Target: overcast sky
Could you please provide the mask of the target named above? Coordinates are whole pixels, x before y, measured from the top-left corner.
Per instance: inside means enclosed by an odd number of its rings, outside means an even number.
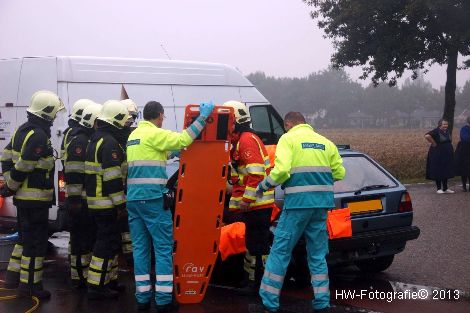
[[[163,47],[172,59],[225,63],[238,67],[245,75],[257,71],[262,71],[269,75],[281,77],[303,77],[313,72],[328,68],[333,49],[330,41],[322,37],[323,33],[309,15],[310,8],[300,0],[241,0],[235,1],[213,0],[133,0],[0,0],[0,58],[25,56],[66,55],[130,57],[143,58],[166,58]],[[436,88],[445,84],[445,68],[435,66],[425,78]],[[458,85],[462,86],[470,77],[470,70],[458,72]],[[358,69],[348,70],[354,80],[361,74]]]

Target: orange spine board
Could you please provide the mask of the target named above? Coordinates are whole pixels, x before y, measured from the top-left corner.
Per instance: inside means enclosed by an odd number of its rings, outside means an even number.
[[[230,144],[230,135],[233,129],[233,109],[224,107],[216,106],[213,112],[206,120],[206,126],[197,140],[181,153],[174,221],[174,259],[175,293],[177,301],[181,303],[198,303],[202,301],[206,292],[215,262],[217,258],[225,198],[226,182],[229,174]],[[198,106],[188,105],[185,112],[185,129],[199,116]]]

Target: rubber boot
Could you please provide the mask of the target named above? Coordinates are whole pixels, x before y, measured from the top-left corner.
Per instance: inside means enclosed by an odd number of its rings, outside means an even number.
[[[100,287],[88,286],[87,293],[87,298],[90,300],[98,300],[115,299],[119,296],[119,292],[112,290],[108,287]]]
[[[42,283],[31,284],[20,282],[19,286],[17,290],[19,296],[34,296],[42,300],[47,299],[51,297],[51,293],[47,290],[43,289]]]
[[[12,252],[7,269],[5,280],[4,288],[9,289],[14,289],[18,288],[20,280],[21,259],[23,251],[23,246],[20,244],[15,244],[14,250]]]
[[[9,289],[17,289],[19,285],[20,275],[20,273],[18,272],[7,270],[5,278],[4,288]]]
[[[117,279],[115,280],[111,280],[109,284],[108,285],[109,289],[119,292],[124,292],[126,290],[126,286],[122,284],[119,284]]]

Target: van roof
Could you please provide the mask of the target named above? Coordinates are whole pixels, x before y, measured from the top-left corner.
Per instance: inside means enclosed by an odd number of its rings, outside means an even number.
[[[40,56],[34,57],[14,58],[17,59],[56,59],[57,69],[57,80],[61,82],[108,83],[146,84],[157,85],[162,84],[185,85],[214,86],[227,86],[254,87],[243,75],[240,71],[233,67],[225,64],[176,60],[103,57],[71,56]],[[0,59],[2,61],[13,60],[12,59]]]
[[[219,85],[240,86],[245,86],[249,87],[253,86],[236,68],[223,64],[199,62],[170,60],[93,57],[71,57],[59,56],[57,59],[57,65],[58,81],[69,82],[123,83],[148,84],[156,85],[161,84],[215,86]]]

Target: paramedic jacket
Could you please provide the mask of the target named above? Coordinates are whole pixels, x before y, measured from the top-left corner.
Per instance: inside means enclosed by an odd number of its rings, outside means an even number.
[[[51,123],[28,113],[28,121],[20,126],[14,134],[11,140],[4,149],[1,161],[3,174],[7,185],[10,189],[17,192],[13,198],[13,205],[24,208],[47,208],[51,207],[55,199],[54,190],[54,165],[53,150],[50,141],[50,131]]]
[[[167,176],[166,167],[167,156],[170,151],[179,150],[191,144],[199,135],[203,129],[206,123],[204,118],[199,116],[188,128],[179,133],[159,128],[149,121],[140,121],[137,128],[130,134],[127,144],[127,158],[129,168],[127,182],[127,197],[128,201],[148,200],[161,198],[166,191]]]
[[[336,145],[326,138],[316,133],[310,125],[306,124],[301,124],[295,126],[286,133],[282,135],[278,143],[276,153],[275,166],[261,184],[262,189],[266,190],[282,184],[285,192],[285,196],[284,209],[330,208],[335,207],[333,185],[334,181],[344,179],[345,171]]]

